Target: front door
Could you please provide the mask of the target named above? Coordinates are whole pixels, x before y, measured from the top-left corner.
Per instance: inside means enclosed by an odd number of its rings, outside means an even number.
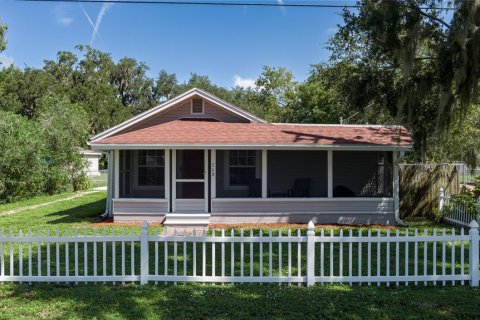
[[[206,158],[207,151],[203,150],[174,150],[175,156],[175,167],[172,169],[175,170],[173,185],[175,189],[175,195],[173,198],[173,212],[183,213],[196,212],[206,212],[206,194],[205,190],[207,189],[207,168],[206,163],[208,159]]]

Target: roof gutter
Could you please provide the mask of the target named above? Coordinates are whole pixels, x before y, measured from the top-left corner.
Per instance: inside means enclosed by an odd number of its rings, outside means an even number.
[[[403,152],[412,150],[412,145],[399,146],[397,145],[365,145],[359,144],[327,145],[292,144],[246,144],[224,143],[193,144],[185,143],[178,143],[158,144],[154,143],[148,144],[135,144],[131,143],[127,144],[105,144],[92,142],[88,142],[92,149],[102,151],[106,150],[127,149],[160,149],[164,148],[191,149],[203,149],[207,148],[222,149],[230,149],[234,148],[239,149],[247,149],[258,148],[263,149],[296,150],[309,150],[313,149],[318,150],[331,150],[354,151],[398,151]]]

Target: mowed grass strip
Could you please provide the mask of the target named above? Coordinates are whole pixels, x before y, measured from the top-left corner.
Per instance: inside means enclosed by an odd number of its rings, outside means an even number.
[[[11,228],[15,231],[22,229],[25,232],[29,228],[33,230],[50,228],[69,229],[85,227],[92,222],[93,218],[104,212],[105,206],[106,192],[101,191],[91,193],[72,199],[57,202],[44,206],[30,209],[13,214],[4,216],[0,216],[0,227],[7,231]],[[4,211],[57,200],[63,198],[74,195],[74,193],[37,198],[3,206],[0,207],[0,211]]]
[[[81,284],[77,285],[36,284],[31,286],[24,284],[7,284],[0,286],[0,319],[478,319],[478,306],[480,302],[480,290],[467,287],[441,287],[395,288],[336,285],[316,286],[310,288],[272,284],[238,285],[212,285],[192,284],[175,286],[171,285],[152,285],[142,286],[136,285],[116,286],[99,284],[95,286]]]
[[[5,212],[12,210],[20,209],[24,207],[41,204],[66,198],[73,196],[80,192],[65,192],[67,193],[62,193],[54,195],[44,195],[32,198],[11,203],[0,204],[0,215]]]

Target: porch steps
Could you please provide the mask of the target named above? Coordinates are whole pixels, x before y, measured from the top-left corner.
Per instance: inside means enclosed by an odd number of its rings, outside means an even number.
[[[192,226],[205,227],[209,225],[210,214],[202,213],[167,213],[163,224],[166,226]]]

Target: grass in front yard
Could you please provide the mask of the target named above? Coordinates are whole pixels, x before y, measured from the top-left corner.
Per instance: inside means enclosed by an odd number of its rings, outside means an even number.
[[[480,302],[480,290],[467,287],[403,287],[395,288],[335,285],[315,286],[310,288],[281,285],[208,285],[196,284],[175,286],[171,285],[152,285],[142,286],[136,285],[116,286],[99,284],[95,286],[87,285],[14,285],[9,284],[0,286],[0,319],[93,319],[284,319],[478,319],[478,306]]]
[[[462,286],[455,286],[439,287],[414,285],[394,287],[358,285],[317,285],[311,288],[273,284],[202,285],[202,284],[143,286],[138,285],[104,284],[91,285],[36,284],[31,286],[24,284],[0,284],[0,319],[62,319],[66,318],[83,319],[133,319],[137,318],[170,319],[270,319],[335,319],[339,318],[352,319],[376,318],[383,319],[427,318],[436,319],[477,319],[480,300],[480,290]],[[7,216],[0,216],[0,228],[19,230],[60,228],[62,234],[66,229],[85,228],[91,234],[93,218],[104,211],[106,192],[96,192],[84,196]],[[281,273],[288,274],[288,244],[283,244],[280,251],[279,244],[274,244],[272,250],[273,275],[280,272],[279,257],[282,256]],[[178,243],[178,274],[183,274],[184,265],[191,275],[193,244]],[[115,256],[111,242],[106,248],[108,275],[115,264],[116,274],[123,273],[120,263],[123,249],[120,242],[115,245]],[[263,265],[259,266],[259,245],[255,243],[252,268],[254,275],[258,275],[260,268],[267,275],[268,245],[263,246]],[[422,231],[426,228],[430,235],[434,228],[445,227],[451,232],[451,226],[433,224],[426,221],[407,221],[406,227]],[[353,246],[353,273],[357,273],[361,265],[363,275],[366,269],[367,246],[365,243],[360,249],[364,258],[359,266],[357,257],[359,246]],[[442,270],[441,259],[442,250],[441,243],[437,243],[435,267],[430,261],[433,244],[429,243],[428,271],[436,268],[438,275]],[[78,247],[79,259],[79,276],[87,269],[88,274],[93,274],[91,259],[86,267],[83,262],[84,248],[83,243]],[[149,250],[158,250],[159,275],[163,272],[165,247],[160,243],[156,249],[152,243]],[[331,227],[336,235],[342,229],[345,236],[351,229],[355,235],[361,230],[366,236],[368,227]],[[234,272],[237,276],[241,272],[240,257],[240,245],[236,244],[234,250]],[[243,249],[245,253],[244,275],[250,275],[250,244],[246,243]],[[212,273],[212,244],[206,244],[206,258],[207,274]],[[168,243],[168,272],[172,275],[174,262],[172,255],[174,243]],[[65,244],[60,244],[59,252],[61,275],[65,272]],[[225,244],[226,274],[230,273],[231,246]],[[129,253],[132,248],[131,243],[126,243],[126,274],[131,274]],[[139,243],[133,245],[135,256],[135,273],[139,274]],[[46,271],[46,244],[41,244],[42,274]],[[197,245],[197,274],[201,273],[201,258],[202,243]],[[339,244],[334,244],[333,251],[336,258],[341,250],[346,258],[348,248],[346,244],[340,249]],[[398,250],[401,263],[400,275],[404,272],[405,247],[401,246]],[[216,244],[216,275],[220,274],[220,244]],[[292,244],[292,274],[296,273],[296,244]],[[385,243],[380,248],[382,274],[385,269]],[[100,269],[103,252],[102,243],[97,243],[98,252],[97,263]],[[17,207],[41,203],[37,198],[13,205]],[[72,275],[74,245],[70,244],[69,270]],[[18,273],[18,245],[14,245],[15,274]],[[390,264],[392,275],[396,249],[392,243]],[[287,228],[273,228],[273,235],[287,234]],[[457,273],[461,244],[456,242],[456,268]],[[27,264],[26,256],[27,248],[24,244],[22,258],[25,272]],[[107,232],[120,232],[123,226],[107,227]],[[51,249],[51,262],[55,261],[57,254],[53,243]],[[372,261],[376,261],[376,246],[371,246]],[[329,258],[330,246],[325,244],[325,260]],[[93,245],[88,244],[88,257],[92,259]],[[419,259],[423,258],[423,246],[419,244]],[[447,272],[451,270],[450,255],[448,255]],[[149,269],[155,270],[153,254]],[[334,267],[337,274],[339,263],[335,257]],[[408,259],[412,259],[413,247],[411,243]],[[304,275],[306,262],[302,259],[301,268]],[[326,262],[324,273],[329,274],[329,264]],[[42,200],[51,201],[61,197],[54,196]],[[261,228],[254,228],[253,234],[257,236]],[[37,248],[34,244],[34,264],[36,259]],[[400,234],[405,234],[406,228],[399,228]],[[387,232],[387,228],[380,228],[383,235]],[[345,274],[348,266],[345,261],[343,268]],[[377,271],[375,262],[372,266],[372,272]],[[263,234],[267,235],[269,229],[263,228]],[[408,263],[409,273],[414,267]],[[239,236],[239,229],[234,229],[235,234]],[[249,228],[243,234],[250,235]],[[7,252],[4,259],[10,260]],[[52,266],[52,275],[57,270]],[[151,228],[152,232],[162,228]],[[305,252],[306,248],[303,244],[301,250]]]
[[[29,228],[33,230],[51,228],[56,228],[63,229],[67,228],[86,227],[91,222],[93,218],[104,212],[105,206],[106,192],[102,191],[98,191],[84,195],[80,197],[64,201],[57,202],[49,205],[23,211],[9,215],[0,216],[0,228],[7,230],[11,228],[15,231],[21,229],[25,231]],[[48,202],[74,195],[75,193],[36,198],[11,204],[7,208],[0,206],[0,212],[10,210],[14,208],[20,208],[44,202]]]
[[[44,195],[32,198],[11,203],[3,204],[0,205],[0,215],[5,212],[29,206],[41,204],[73,196],[79,192],[65,192],[67,193],[62,193],[54,195]]]

